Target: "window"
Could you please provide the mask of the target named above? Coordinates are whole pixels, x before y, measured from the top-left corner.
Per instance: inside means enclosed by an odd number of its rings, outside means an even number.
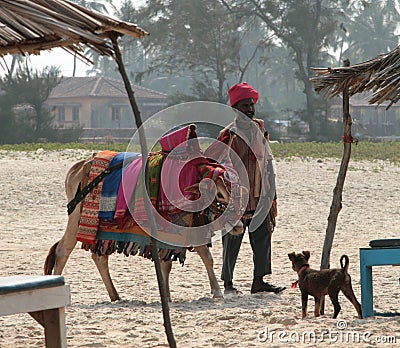
[[[65,122],[65,107],[63,106],[59,106],[58,109],[58,121]]]
[[[79,122],[79,107],[77,106],[73,106],[72,109],[72,121],[75,122]]]
[[[121,107],[119,106],[112,106],[112,120],[115,121],[119,121],[121,118]]]

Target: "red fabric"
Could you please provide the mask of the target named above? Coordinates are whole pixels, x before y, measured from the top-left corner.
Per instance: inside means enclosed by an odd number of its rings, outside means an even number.
[[[259,94],[255,89],[245,82],[237,84],[236,84],[229,89],[228,92],[229,97],[230,101],[230,105],[233,106],[238,102],[243,99],[252,98],[254,102],[254,104],[256,104],[258,100]]]

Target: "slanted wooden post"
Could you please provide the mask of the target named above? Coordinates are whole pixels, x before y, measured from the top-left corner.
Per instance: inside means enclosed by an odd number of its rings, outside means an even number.
[[[343,90],[343,135],[342,139],[344,148],[340,168],[337,179],[336,185],[333,191],[333,196],[325,237],[321,261],[321,269],[326,269],[330,268],[330,257],[336,226],[338,215],[342,207],[342,194],[347,171],[348,166],[351,154],[351,145],[353,141],[351,130],[352,121],[349,109],[349,96],[347,83],[346,81]],[[324,296],[321,300],[320,313],[324,314]],[[350,66],[350,61],[345,59],[344,66]]]
[[[161,299],[164,322],[164,326],[166,331],[167,339],[171,348],[176,348],[176,343],[173,334],[172,327],[170,319],[168,302],[165,285],[162,275],[161,266],[158,250],[157,241],[153,236],[156,234],[157,230],[152,210],[152,206],[149,198],[147,194],[144,194],[144,200],[146,213],[149,219],[151,230],[151,251],[154,262]],[[134,115],[139,135],[143,164],[146,163],[147,154],[147,144],[141,118],[140,112],[138,108],[130,82],[123,63],[122,57],[117,40],[117,34],[113,33],[111,37],[114,49],[117,64],[125,86],[130,102]]]

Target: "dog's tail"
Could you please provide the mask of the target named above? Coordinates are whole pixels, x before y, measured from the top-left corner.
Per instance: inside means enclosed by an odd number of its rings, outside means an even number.
[[[340,259],[340,264],[343,272],[348,273],[349,259],[347,255],[342,255]],[[344,266],[343,264],[343,260],[345,260]]]

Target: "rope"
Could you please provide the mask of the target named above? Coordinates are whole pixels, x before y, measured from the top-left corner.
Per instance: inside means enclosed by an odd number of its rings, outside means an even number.
[[[67,207],[68,215],[72,214],[76,207],[87,195],[89,193],[109,174],[114,171],[121,168],[123,165],[123,161],[111,167],[106,169],[103,171],[95,178],[81,190],[79,190],[79,186],[74,198],[67,204]]]

